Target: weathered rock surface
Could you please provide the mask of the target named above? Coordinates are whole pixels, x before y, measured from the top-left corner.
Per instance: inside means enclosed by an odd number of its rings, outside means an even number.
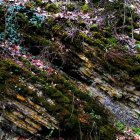
[[[112,29],[106,27],[103,23],[103,17],[96,11],[100,18],[94,17],[92,13],[86,14],[79,12],[76,15],[74,12],[51,14],[47,12],[42,13],[32,10],[31,5],[27,5],[19,8],[17,3],[15,7],[16,14],[12,10],[12,14],[6,15],[5,19],[10,18],[12,23],[5,25],[3,17],[4,15],[5,7],[0,7],[1,12],[0,23],[1,23],[0,32],[8,31],[7,38],[1,41],[0,48],[0,115],[1,115],[0,122],[0,139],[8,140],[13,139],[27,138],[38,139],[42,140],[51,138],[78,139],[98,139],[98,137],[103,140],[114,140],[117,132],[114,123],[118,120],[128,126],[140,127],[140,74],[140,59],[138,55],[138,51],[135,53],[121,47],[118,40],[112,35]],[[12,44],[12,42],[11,31],[13,28],[17,27],[12,35],[18,33],[22,39],[21,44]],[[119,18],[116,29],[117,33],[121,32],[122,16]],[[15,17],[16,17],[18,25],[12,22]],[[128,23],[130,25],[130,18],[128,13]],[[105,9],[99,9],[100,12],[105,11]],[[10,29],[7,27],[12,25]],[[110,18],[116,17],[115,15]]]

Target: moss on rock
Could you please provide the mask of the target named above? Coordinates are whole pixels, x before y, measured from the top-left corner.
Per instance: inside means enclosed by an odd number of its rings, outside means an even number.
[[[22,102],[19,104],[25,104],[33,109],[33,111],[36,111],[35,107],[38,107],[35,105],[43,106],[48,113],[52,114],[56,117],[60,124],[61,132],[63,137],[73,137],[73,134],[75,134],[74,138],[80,136],[79,126],[79,122],[80,123],[83,136],[85,136],[88,131],[92,128],[92,121],[93,121],[90,115],[91,110],[95,110],[95,113],[101,115],[101,121],[97,121],[98,130],[103,131],[99,129],[106,124],[108,126],[107,130],[105,127],[105,132],[102,132],[102,136],[107,134],[106,133],[110,131],[109,127],[110,128],[112,129],[111,125],[108,123],[106,114],[104,112],[102,107],[100,105],[100,110],[98,104],[98,103],[91,98],[88,94],[81,91],[75,86],[74,82],[69,80],[69,78],[67,79],[62,75],[58,73],[54,72],[50,77],[45,71],[42,71],[38,70],[39,74],[37,74],[33,75],[30,71],[27,70],[26,66],[23,68],[17,65],[14,61],[1,58],[0,61],[0,78],[3,78],[4,83],[0,83],[1,91],[0,89],[0,94],[4,93],[2,89],[6,87],[8,92],[12,89],[12,91],[10,94],[10,98]],[[43,93],[43,95],[42,96],[38,96],[37,92],[36,83],[37,83],[41,86],[40,89]],[[10,93],[5,93],[5,98],[9,99],[9,94]],[[70,130],[72,133],[72,135],[64,135],[69,133]],[[23,102],[27,99],[28,99],[26,103]],[[34,103],[34,107],[30,106]],[[83,114],[84,109],[86,114]],[[29,62],[28,67],[30,66],[31,67]],[[28,101],[30,101],[31,99],[32,103]],[[62,131],[65,130],[65,133]],[[81,106],[80,110],[79,106]],[[18,91],[18,96],[17,94]]]

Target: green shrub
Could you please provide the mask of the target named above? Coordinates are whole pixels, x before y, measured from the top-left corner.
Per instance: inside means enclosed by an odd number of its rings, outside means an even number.
[[[136,33],[134,33],[134,39],[138,40],[139,42],[140,40],[140,35]]]
[[[33,2],[26,2],[25,7],[28,9],[33,9],[35,7],[35,3]]]
[[[136,44],[135,47],[138,52],[140,52],[140,44]]]
[[[86,4],[84,4],[81,8],[82,12],[85,13],[89,12],[89,6]]]
[[[51,4],[47,4],[45,7],[45,9],[46,11],[55,13],[59,12],[59,8],[53,3]]]
[[[133,131],[139,135],[140,135],[140,128],[132,128]]]
[[[21,13],[17,13],[16,17],[17,15],[17,20],[19,24],[24,24],[21,26],[27,26],[28,20],[28,19],[25,15]]]
[[[39,6],[43,4],[42,0],[37,0],[35,1],[38,6],[39,4]]]
[[[121,131],[125,129],[124,123],[123,125],[121,122],[117,122],[116,124],[116,128],[117,126],[118,130],[122,130]]]
[[[97,24],[93,24],[90,26],[90,30],[93,31],[97,31],[98,29],[98,28]]]
[[[117,40],[113,37],[107,39],[108,43],[109,44],[113,46],[113,47],[116,46],[117,42]]]
[[[74,11],[75,9],[75,5],[73,4],[70,4],[66,5],[67,10],[70,11]]]

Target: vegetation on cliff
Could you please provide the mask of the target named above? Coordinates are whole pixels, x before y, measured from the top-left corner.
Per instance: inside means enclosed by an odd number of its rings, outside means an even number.
[[[55,2],[51,3],[40,0],[23,3],[12,3],[5,2],[0,4],[0,95],[0,129],[3,133],[1,138],[5,138],[4,134],[13,138],[22,136],[26,138],[39,139],[43,140],[48,139],[74,139],[87,140],[93,139],[110,140],[121,139],[124,135],[128,138],[138,139],[140,124],[140,100],[139,81],[140,73],[139,38],[140,34],[138,32],[140,18],[138,14],[138,10],[132,8],[131,3],[126,3],[119,1],[110,2],[106,1],[101,4],[101,1],[93,2]]]

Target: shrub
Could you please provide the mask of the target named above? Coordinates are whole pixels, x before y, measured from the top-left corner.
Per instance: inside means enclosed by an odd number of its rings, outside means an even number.
[[[140,135],[140,128],[134,128],[132,129],[136,134]]]
[[[84,4],[81,8],[81,9],[83,13],[87,13],[89,10],[89,6],[86,4]]]
[[[97,31],[98,29],[98,28],[97,24],[93,24],[90,26],[90,30],[93,31]]]
[[[117,40],[113,37],[107,39],[108,43],[109,44],[113,46],[114,48],[117,44]]]
[[[53,3],[51,4],[47,4],[45,7],[46,11],[51,12],[57,13],[59,10],[59,8]]]
[[[135,47],[138,52],[140,52],[140,44],[136,44]]]
[[[70,4],[66,5],[67,10],[70,11],[74,11],[75,9],[75,5],[73,4]]]
[[[33,9],[35,7],[35,3],[31,2],[27,2],[25,5],[26,8],[29,9]]]
[[[39,4],[39,6],[43,4],[42,0],[37,0],[35,1],[38,6]]]

